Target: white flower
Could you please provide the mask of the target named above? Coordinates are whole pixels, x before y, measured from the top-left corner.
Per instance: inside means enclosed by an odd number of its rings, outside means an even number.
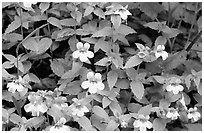
[[[120,122],[122,128],[124,128],[128,127],[128,122],[127,122],[123,120]]]
[[[138,54],[136,54],[140,57],[138,58],[142,58],[142,59],[148,56],[149,56],[151,49],[148,47],[146,46],[145,48],[142,44],[136,43],[135,43],[137,47],[139,50]]]
[[[169,82],[167,86],[166,85],[166,90],[170,92],[171,90],[173,93],[174,94],[178,94],[181,90],[182,92],[184,88],[181,84],[180,86],[181,80],[179,78],[173,77],[172,77]]]
[[[31,8],[32,4],[36,4],[38,2],[23,2],[23,4],[24,6],[29,8],[30,6]]]
[[[12,92],[13,93],[17,92],[15,91],[21,92],[27,89],[20,83],[24,81],[23,80],[19,75],[19,79],[17,80],[15,80],[7,84],[8,91]]]
[[[59,118],[61,119],[55,124],[55,126],[50,127],[50,131],[70,131],[70,127],[63,124],[67,123],[66,122],[66,119],[62,117],[63,118]]]
[[[88,43],[83,44],[82,42],[79,42],[75,45],[77,46],[77,50],[73,52],[72,56],[74,56],[72,57],[76,59],[79,58],[81,62],[85,62],[88,61],[88,58],[93,58],[94,57],[94,53],[92,51],[88,51],[89,47],[90,49],[90,44]]]
[[[186,104],[184,98],[183,94],[182,93],[182,98],[180,99],[180,103],[183,105],[186,110],[187,110]]]
[[[177,110],[173,108],[169,108],[167,113],[166,116],[168,118],[172,118],[170,119],[175,120],[181,115],[179,115]]]
[[[32,112],[32,115],[35,116],[39,116],[40,114],[40,112],[45,113],[48,109],[47,105],[46,104],[43,100],[43,97],[42,97],[38,95],[34,94],[35,95],[29,95],[28,98],[30,102],[30,103],[24,106],[25,111],[28,112]]]
[[[102,77],[100,73],[95,73],[95,76],[93,72],[89,72],[88,71],[87,76],[88,81],[86,81],[82,82],[82,83],[81,85],[83,89],[85,89],[89,88],[88,91],[93,94],[94,93],[95,93],[99,90],[103,90],[105,87],[103,83],[102,82],[101,76]]]
[[[145,116],[140,114],[137,119],[137,120],[134,121],[133,125],[135,128],[139,128],[141,132],[142,131],[146,131],[146,128],[151,129],[152,128],[152,124],[149,120],[148,122],[149,118],[149,115],[147,115]]]
[[[197,107],[193,107],[195,108],[190,108],[188,111],[188,116],[187,114],[188,119],[192,119],[193,117],[193,121],[197,121],[201,116],[199,112],[197,112]]]
[[[126,20],[128,16],[129,15],[133,15],[127,10],[128,6],[127,4],[126,7],[122,7],[122,8],[115,11],[114,14],[116,14],[120,15],[120,17],[124,20]]]
[[[158,45],[156,50],[155,53],[155,57],[158,58],[161,56],[163,60],[166,60],[168,56],[168,54],[165,50],[164,52],[165,48],[165,46],[163,45]]]
[[[86,106],[82,105],[78,99],[75,98],[71,99],[75,102],[70,106],[72,114],[72,115],[80,117],[84,116],[84,113],[89,112],[88,108]]]

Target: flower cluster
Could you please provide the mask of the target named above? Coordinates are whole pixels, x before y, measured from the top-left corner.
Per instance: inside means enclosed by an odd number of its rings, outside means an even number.
[[[167,118],[171,118],[173,120],[179,119],[177,118],[180,116],[177,110],[173,108],[168,108],[168,111],[166,115]]]
[[[151,50],[147,45],[146,47],[141,44],[137,43],[136,44],[136,45],[139,50],[140,51],[136,54],[140,57],[138,58],[144,59],[148,58],[150,54]]]
[[[70,131],[70,127],[63,124],[67,123],[66,122],[66,119],[62,117],[61,119],[60,117],[60,119],[54,126],[50,127],[50,131]]]
[[[168,81],[166,88],[167,91],[172,92],[174,93],[172,94],[178,94],[181,90],[182,92],[184,88],[181,84],[180,86],[181,82],[181,79],[180,79],[176,77],[171,77]]]
[[[198,121],[198,120],[201,116],[199,112],[197,112],[197,107],[193,107],[195,108],[189,108],[187,117],[189,117],[187,118],[192,120],[192,123],[194,121]]]
[[[81,104],[81,101],[76,98],[73,98],[72,100],[74,103],[68,107],[72,110],[71,111],[72,115],[80,117],[84,116],[84,113],[89,112],[88,108],[84,105]]]
[[[153,125],[152,124],[149,120],[148,122],[149,118],[149,115],[143,116],[145,115],[139,114],[137,119],[134,121],[133,125],[135,128],[139,128],[140,131],[146,131],[146,128],[151,129]]]
[[[165,46],[163,45],[158,45],[155,51],[155,57],[157,58],[162,57],[163,60],[166,60],[168,56],[168,54],[165,50],[164,52],[165,48]]]
[[[88,51],[89,47],[90,49],[90,44],[88,43],[83,44],[82,42],[78,42],[76,45],[77,49],[78,50],[74,51],[72,55],[74,59],[75,57],[75,59],[79,58],[81,62],[85,62],[88,61],[88,58],[93,58],[94,57],[94,53],[92,51]]]
[[[9,92],[15,93],[16,91],[21,92],[26,90],[28,89],[23,86],[24,81],[23,81],[22,77],[19,76],[19,79],[15,80],[13,80],[13,81],[8,83],[7,86]]]
[[[98,90],[103,90],[105,87],[103,83],[102,82],[101,76],[102,77],[100,73],[96,73],[94,74],[93,72],[89,72],[88,71],[87,76],[88,81],[81,82],[83,83],[81,85],[83,89],[85,89],[89,88],[88,91],[92,94],[96,93]]]

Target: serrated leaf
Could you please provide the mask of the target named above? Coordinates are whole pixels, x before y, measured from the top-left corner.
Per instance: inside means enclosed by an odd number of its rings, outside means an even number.
[[[126,25],[122,24],[121,24],[118,29],[115,30],[116,33],[118,33],[122,34],[126,36],[126,35],[136,33],[136,31],[130,27]]]
[[[10,121],[14,123],[15,124],[19,125],[23,124],[23,122],[22,118],[18,115],[14,113],[12,115],[11,113],[10,120]]]
[[[157,37],[157,39],[155,41],[155,47],[157,47],[159,45],[165,45],[167,41],[167,39],[165,37],[161,36]]]
[[[150,22],[143,25],[146,27],[148,27],[155,30],[161,30],[165,28],[166,26],[166,22]]]
[[[97,62],[96,61],[95,65],[102,66],[107,66],[109,62],[110,62],[108,57],[105,57],[103,58]]]
[[[74,81],[70,83],[64,88],[63,93],[64,94],[74,95],[78,95],[81,91],[82,90],[80,84],[81,86],[81,82],[79,81]]]
[[[121,19],[120,15],[111,15],[111,21],[113,25],[116,30],[120,27],[121,23]]]
[[[93,127],[90,121],[87,117],[83,116],[84,117],[79,118],[77,122],[78,122],[81,127],[82,127],[87,131],[96,131]]]
[[[51,59],[50,62],[51,63],[50,66],[52,70],[57,76],[61,77],[64,73],[64,70],[65,72],[63,65],[62,67],[62,63],[55,59],[52,61]]]
[[[89,6],[85,9],[84,16],[87,16],[91,14],[94,10],[95,9],[91,6]]]
[[[105,19],[105,14],[101,8],[95,8],[94,13],[96,15],[99,17],[100,17],[104,19]]]
[[[12,96],[12,99],[15,107],[19,115],[22,116],[21,109],[20,105],[19,104],[14,96]]]
[[[183,32],[175,28],[170,28],[170,30],[167,29],[166,32],[164,29],[163,31],[163,35],[168,38],[172,38],[177,36],[179,34]]]
[[[11,22],[11,25],[10,23],[5,31],[5,34],[7,34],[15,30],[21,26],[21,21],[20,17],[16,16],[15,17],[13,22]]]
[[[100,117],[103,118],[108,121],[110,119],[108,115],[104,109],[98,106],[94,106],[92,109],[92,110],[94,113],[95,114]]]
[[[60,20],[60,24],[64,26],[76,26],[77,24],[76,20],[72,18],[67,18],[69,19],[64,19]]]
[[[98,41],[96,38],[84,37],[86,38],[81,38],[81,40],[89,43],[94,44]]]
[[[126,63],[124,67],[124,69],[125,69],[137,66],[138,65],[143,62],[142,61],[138,56],[139,55],[135,55],[131,57],[130,57]]]
[[[117,87],[121,89],[129,89],[130,81],[127,79],[118,79],[115,85]]]
[[[104,27],[104,28],[96,32],[91,36],[94,37],[101,37],[110,36],[108,35],[112,34],[112,28],[110,27]]]
[[[136,80],[136,76],[138,75],[137,71],[133,68],[128,68],[130,69],[126,69],[126,73],[129,79],[132,80]]]
[[[148,104],[150,105],[147,105],[141,108],[140,109],[138,112],[138,114],[149,115],[151,112],[152,108],[152,104]]]
[[[130,83],[130,87],[133,93],[138,99],[142,99],[142,98],[144,94],[144,87],[142,83],[143,82],[137,81],[133,81]]]
[[[112,102],[109,106],[109,107],[113,113],[115,117],[116,116],[120,116],[122,114],[122,110],[119,104],[119,102],[112,101]]]
[[[72,78],[73,78],[73,77],[81,68],[83,64],[79,62],[73,62],[72,67],[72,69],[63,74],[61,78],[63,79]]]
[[[47,21],[48,22],[53,25],[61,29],[62,29],[61,23],[60,20],[54,17],[49,17]]]
[[[24,68],[24,73],[26,73],[31,69],[32,65],[33,64],[29,61],[25,61],[22,63]]]
[[[110,89],[112,89],[117,81],[118,77],[118,74],[114,71],[112,70],[108,72],[107,77],[107,81]]]
[[[76,45],[79,41],[78,40],[76,37],[77,36],[73,36],[69,39],[68,43],[70,47],[71,51],[73,51],[77,50]]]
[[[30,81],[37,83],[40,83],[41,82],[39,78],[34,74],[33,73],[29,73],[28,75],[30,79]]]
[[[165,129],[166,125],[166,120],[164,119],[159,118],[155,118],[153,122],[153,127],[154,131],[163,131]]]
[[[49,8],[50,4],[49,2],[41,2],[39,6],[39,7],[41,10],[41,14],[42,14]]]
[[[28,120],[26,124],[27,125],[31,127],[33,127],[37,128],[41,126],[46,119],[43,115],[42,117],[33,117],[29,119]]]
[[[100,49],[107,53],[108,52],[110,51],[111,47],[110,43],[106,41],[102,40],[104,39],[100,39],[95,43],[94,48],[94,52],[96,52]]]
[[[111,119],[108,123],[107,127],[106,127],[105,131],[114,131],[119,125],[120,124],[116,123],[117,122],[113,119]]]
[[[154,75],[156,76],[152,76],[158,83],[163,84],[165,83],[166,78],[164,76],[160,76]]]
[[[105,108],[111,103],[111,99],[110,101],[107,97],[103,97],[102,102],[103,108]]]
[[[17,61],[16,57],[12,56],[14,55],[8,54],[3,54],[3,56],[11,62],[13,63]]]

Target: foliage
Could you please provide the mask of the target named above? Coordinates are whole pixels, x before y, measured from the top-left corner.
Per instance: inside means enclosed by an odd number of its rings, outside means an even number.
[[[2,76],[3,80],[2,97],[2,121],[3,131],[124,131],[144,131],[148,130],[152,131],[190,131],[197,130],[201,131],[202,119],[202,50],[201,38],[202,30],[202,7],[201,3],[195,2],[156,2],[152,3],[148,2],[124,2],[120,3],[108,2],[63,2],[59,3],[55,2],[2,2],[2,50]]]

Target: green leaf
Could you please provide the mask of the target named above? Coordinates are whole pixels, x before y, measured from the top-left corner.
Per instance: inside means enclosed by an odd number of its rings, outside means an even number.
[[[87,16],[91,14],[94,10],[95,9],[91,6],[89,6],[85,9],[84,16]]]
[[[156,76],[152,76],[158,83],[163,84],[165,83],[166,79],[167,78],[163,76],[159,76],[155,75]]]
[[[138,114],[149,115],[151,112],[152,108],[152,104],[148,104],[150,105],[147,105],[141,108],[140,109],[138,112]]]
[[[98,106],[94,106],[92,109],[92,110],[94,113],[95,114],[100,117],[105,119],[107,121],[110,119],[108,115],[104,109]]]
[[[56,106],[52,106],[48,109],[47,114],[53,117],[54,121],[58,120],[62,117],[64,117],[64,115],[60,109]],[[37,116],[36,118],[38,118]]]
[[[63,67],[61,62],[60,62],[56,59],[52,60],[54,61],[50,60],[51,65],[50,63],[50,66],[52,70],[57,76],[61,77],[64,73],[65,72],[64,67]]]
[[[101,18],[105,19],[105,14],[101,8],[95,8],[94,13],[95,15]]]
[[[12,99],[15,107],[19,115],[22,116],[21,108],[19,104],[14,96],[12,96]]]
[[[137,77],[138,73],[134,68],[128,68],[127,70],[126,68],[126,73],[127,75],[130,80],[136,80],[136,75]]]
[[[122,24],[121,24],[118,29],[115,30],[115,33],[119,33],[124,35],[127,36],[125,35],[136,33],[136,31],[130,27],[126,25]]]
[[[54,17],[49,17],[47,21],[48,22],[53,25],[61,29],[62,29],[61,23],[60,20]]]
[[[142,105],[135,103],[129,103],[128,106],[128,111],[132,112],[133,113],[138,113],[138,112],[142,106]]]
[[[83,116],[84,117],[79,118],[77,121],[81,127],[82,127],[87,131],[96,131],[93,127],[90,121],[87,117]]]
[[[118,79],[115,85],[117,87],[121,89],[129,89],[130,81],[127,79]]]
[[[42,117],[33,117],[29,119],[28,120],[26,124],[27,125],[30,127],[34,127],[37,128],[41,126],[42,126],[42,125],[46,119],[43,115]]]
[[[11,25],[10,23],[5,31],[5,34],[7,34],[15,30],[21,26],[21,21],[20,17],[16,16],[15,17],[13,22],[11,22]]]
[[[115,115],[113,116],[117,116],[116,117],[121,115],[122,114],[122,110],[119,104],[119,102],[112,101],[112,102],[109,106],[109,107],[113,113]]]
[[[130,87],[133,93],[138,99],[142,99],[142,98],[144,94],[144,87],[141,81],[133,81],[130,83]]]
[[[153,123],[153,127],[154,131],[164,131],[164,130],[166,126],[166,120],[165,119],[157,118],[155,119],[154,119]]]
[[[185,127],[189,128],[188,129],[188,131],[202,131],[202,124],[196,123],[194,124],[185,124]]]
[[[107,81],[110,89],[112,89],[117,81],[118,77],[118,74],[114,71],[112,70],[108,72],[107,77]]]
[[[60,24],[64,26],[69,26],[67,27],[72,26],[76,26],[77,24],[76,20],[72,18],[67,18],[69,19],[64,19],[60,20]]]
[[[12,56],[14,55],[8,54],[4,54],[2,55],[12,63],[16,62],[17,61],[16,57]]]
[[[103,38],[100,39],[95,43],[94,48],[94,52],[96,52],[100,49],[107,53],[108,52],[110,51],[111,47],[110,43],[106,41],[105,42]]]
[[[111,15],[111,21],[115,29],[118,29],[120,27],[121,23],[121,19],[120,15]]]
[[[41,2],[39,6],[39,7],[41,10],[41,14],[42,14],[49,8],[50,4],[49,2]]]
[[[143,62],[142,61],[138,56],[139,55],[135,55],[131,57],[130,57],[126,63],[124,67],[124,69],[125,69],[137,66],[138,65]]]
[[[96,32],[91,36],[94,37],[103,37],[108,36],[112,34],[112,28],[110,27],[104,27],[104,28]]]
[[[65,87],[64,91],[63,89],[63,94],[76,95],[78,95],[81,91],[82,90],[80,84],[82,83],[79,81],[74,81],[70,83]]]
[[[73,78],[73,77],[81,68],[83,64],[80,62],[73,62],[72,67],[72,69],[63,74],[61,78],[63,79],[72,78]]]
[[[175,28],[170,28],[170,30],[165,31],[167,32],[163,31],[163,35],[168,38],[172,38],[177,36],[179,34],[183,32]]]
[[[41,82],[39,78],[34,74],[33,73],[30,73],[26,74],[23,78],[23,80],[30,82],[39,83]]]
[[[106,57],[102,58],[102,59],[95,63],[95,65],[102,66],[107,66],[109,63],[110,62],[108,57]]]
[[[71,51],[73,51],[77,50],[76,45],[79,41],[78,40],[76,37],[77,36],[73,36],[69,39],[68,43],[70,47]]]
[[[155,47],[157,47],[159,45],[165,45],[167,41],[167,39],[166,38],[162,36],[158,36],[156,40],[155,41]]]
[[[10,121],[14,123],[15,124],[20,125],[24,123],[21,117],[18,115],[14,113],[10,115]]]
[[[191,74],[189,74],[189,75],[185,77],[185,83],[187,88],[190,89],[191,85],[191,80],[192,82],[193,78]]]
[[[120,124],[116,123],[117,122],[113,119],[111,119],[108,123],[107,127],[106,127],[105,131],[114,131],[119,125]]]
[[[103,97],[102,102],[103,108],[106,108],[109,104],[110,106],[111,100],[109,98],[105,97]]]

